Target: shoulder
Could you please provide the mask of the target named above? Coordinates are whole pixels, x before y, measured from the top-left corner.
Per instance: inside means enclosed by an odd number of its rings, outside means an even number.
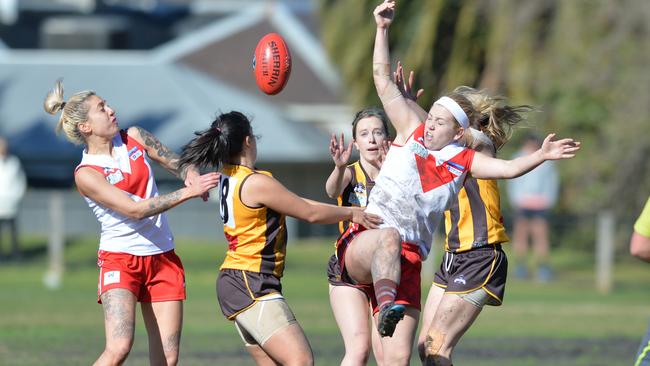
[[[349,164],[346,168],[345,173],[346,177],[348,174],[354,175],[359,171],[363,171],[363,169],[359,160],[358,160],[356,162]]]
[[[144,144],[144,140],[147,135],[151,134],[139,126],[131,126],[126,130],[126,134],[128,137],[133,139],[140,143],[140,144]],[[125,131],[123,130],[120,132],[122,133]]]
[[[98,170],[102,168],[88,165],[83,165],[78,167],[75,171],[74,177],[76,185],[80,188],[90,188],[96,185],[100,181],[105,179],[103,174]]]
[[[272,176],[270,172],[264,171],[253,171],[244,178],[242,184],[246,183],[247,188],[259,189],[263,189],[268,187],[269,185],[276,184],[277,180]]]

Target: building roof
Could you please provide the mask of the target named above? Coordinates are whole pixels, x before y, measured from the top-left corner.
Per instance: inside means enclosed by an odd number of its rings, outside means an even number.
[[[63,78],[67,98],[76,91],[93,89],[115,109],[121,125],[125,127],[136,124],[152,132],[165,144],[176,151],[192,137],[194,131],[207,128],[217,113],[238,110],[250,116],[256,133],[263,136],[258,148],[260,162],[287,163],[329,160],[327,131],[308,123],[326,118],[336,120],[332,113],[348,112],[339,100],[337,72],[328,62],[318,40],[281,4],[269,9],[268,4],[260,3],[219,19],[198,31],[184,35],[169,43],[149,51],[15,50],[0,47],[0,134],[6,135],[14,152],[29,163],[28,174],[43,176],[45,167],[64,164],[61,176],[70,177],[71,170],[79,159],[81,147],[70,144],[61,136],[55,136],[54,129],[58,116],[50,116],[43,111],[42,104],[47,91],[53,87],[56,79]],[[258,38],[271,31],[276,31],[284,36],[292,52],[293,66],[291,79],[283,92],[275,96],[268,96],[259,91],[254,83],[251,67],[252,54]]]

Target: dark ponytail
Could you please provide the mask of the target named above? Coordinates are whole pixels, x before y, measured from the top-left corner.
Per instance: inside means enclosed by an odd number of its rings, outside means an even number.
[[[195,132],[196,137],[183,147],[182,150],[179,163],[182,168],[188,165],[193,165],[197,167],[213,167],[218,169],[225,163],[229,163],[242,152],[245,139],[248,136],[252,136],[252,130],[249,119],[241,113],[236,111],[232,111],[218,116],[212,123],[210,128],[203,131]]]

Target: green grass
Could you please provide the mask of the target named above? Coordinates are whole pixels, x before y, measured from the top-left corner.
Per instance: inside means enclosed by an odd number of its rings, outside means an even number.
[[[456,365],[488,365],[630,365],[645,329],[650,312],[650,266],[629,258],[623,258],[616,263],[614,291],[606,296],[594,290],[594,277],[591,256],[577,252],[562,251],[554,253],[554,265],[558,272],[556,280],[546,285],[509,279],[504,306],[487,307],[457,348],[454,358]],[[81,238],[68,241],[66,249],[66,269],[62,288],[54,291],[45,289],[42,280],[47,264],[43,241],[37,239],[25,240],[26,256],[20,263],[3,261],[0,265],[0,365],[89,365],[103,349],[103,326],[101,306],[95,303],[97,276],[95,239]],[[186,269],[188,299],[185,304],[181,365],[252,365],[232,324],[223,318],[216,302],[215,277],[225,249],[225,244],[178,240],[177,247]],[[329,307],[325,270],[327,260],[332,250],[331,240],[290,243],[287,266],[283,280],[286,298],[309,337],[318,365],[337,365],[342,354],[343,346]],[[139,318],[134,348],[126,365],[148,365],[146,335],[143,324]],[[412,364],[419,364],[414,357]]]

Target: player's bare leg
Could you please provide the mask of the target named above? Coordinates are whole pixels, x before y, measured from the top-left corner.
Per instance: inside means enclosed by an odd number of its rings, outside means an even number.
[[[459,296],[455,294],[445,294],[441,300],[432,322],[429,327],[425,341],[425,360],[424,365],[431,366],[448,366],[452,365],[451,356],[454,348],[458,341],[479,315],[482,309],[464,300]]]
[[[263,350],[274,360],[281,365],[290,366],[310,366],[314,364],[313,355],[310,345],[302,329],[298,323],[293,323],[279,330],[268,339],[262,346]]]
[[[93,365],[121,365],[126,359],[132,347],[134,338],[135,320],[135,307],[137,300],[134,294],[127,290],[118,288],[109,290],[102,294],[101,299],[104,312],[106,344],[103,352]]]
[[[382,364],[387,365],[409,365],[415,333],[419,320],[420,311],[412,307],[406,307],[404,318],[397,324],[392,337],[385,337],[381,338],[383,355]]]
[[[345,355],[341,362],[341,366],[365,365],[368,362],[371,332],[375,330],[370,328],[370,311],[368,299],[364,293],[358,289],[347,286],[330,286],[329,296],[331,306],[334,316],[343,338],[345,349]]]
[[[444,289],[434,285],[431,285],[422,314],[422,326],[418,338],[418,351],[421,362],[424,362],[425,358],[425,342],[429,327],[433,320],[434,316],[443,297],[444,293]]]
[[[183,301],[165,301],[167,302],[142,303],[141,307],[148,335],[149,345],[149,356],[151,365],[165,365],[172,366],[178,364],[179,354],[179,349],[183,317]]]
[[[371,337],[371,341],[373,353],[377,366],[384,366],[383,357],[383,352],[381,340],[382,338],[377,330],[377,321],[374,316],[371,317],[372,321]]]
[[[246,344],[246,349],[254,360],[257,366],[272,366],[279,365],[265,352],[263,348],[258,345],[254,345]]]
[[[345,254],[345,267],[349,276],[358,283],[373,283],[377,302],[379,306],[378,329],[381,336],[391,336],[397,323],[402,319],[405,310],[402,305],[393,305],[400,279],[401,267],[401,238],[399,232],[393,228],[367,230],[359,233],[348,247]]]

